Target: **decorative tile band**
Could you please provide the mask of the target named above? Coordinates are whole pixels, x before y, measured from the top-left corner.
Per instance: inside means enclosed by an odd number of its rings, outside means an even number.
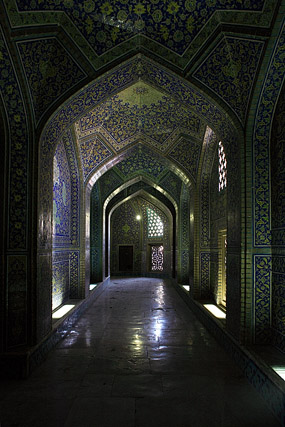
[[[201,252],[200,255],[200,273],[201,277],[200,281],[201,291],[201,298],[205,298],[209,297],[210,291],[210,253],[206,252]]]
[[[253,184],[254,191],[253,195],[254,199],[253,211],[254,223],[254,240],[255,246],[267,246],[271,244],[270,221],[270,169],[268,160],[270,157],[270,138],[271,126],[274,115],[274,110],[277,99],[283,83],[285,69],[284,60],[285,27],[284,22],[276,42],[275,48],[272,53],[272,59],[268,69],[265,82],[260,96],[253,134],[253,163],[254,167]]]
[[[28,179],[28,133],[25,108],[22,94],[3,34],[1,29],[0,34],[0,59],[1,63],[0,76],[0,88],[9,126],[11,146],[9,151],[10,155],[10,165],[13,165],[10,171],[9,182],[9,214],[8,237],[8,247],[11,249],[26,249],[27,245],[27,221],[28,209],[27,211],[28,195],[27,187]]]
[[[254,255],[254,278],[255,282],[254,291],[255,317],[255,343],[264,343],[269,342],[270,338],[271,316],[270,298],[271,296],[271,281],[272,261],[272,257],[268,255]]]

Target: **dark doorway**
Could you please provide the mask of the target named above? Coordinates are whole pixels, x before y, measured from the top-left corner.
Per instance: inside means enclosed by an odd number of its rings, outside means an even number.
[[[123,246],[119,246],[119,271],[128,272],[132,272],[133,270],[133,246],[129,245],[125,245]]]

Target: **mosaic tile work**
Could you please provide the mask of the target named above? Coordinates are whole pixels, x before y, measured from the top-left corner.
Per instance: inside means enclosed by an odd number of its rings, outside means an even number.
[[[70,130],[63,136],[63,140],[68,161],[71,181],[71,211],[70,224],[71,222],[70,237],[71,243],[74,247],[79,245],[80,230],[79,226],[80,208],[80,182],[78,164],[75,151],[74,143],[71,131]]]
[[[85,136],[93,132],[100,132],[114,150],[119,151],[124,147],[140,139],[143,139],[160,150],[164,151],[180,133],[199,133],[200,127],[200,120],[197,116],[173,99],[156,90],[140,81],[129,88],[125,89],[117,95],[115,95],[83,117],[79,122],[77,126],[77,132],[79,137]],[[145,104],[149,100],[142,97],[146,93],[152,93],[155,91],[159,94],[153,99],[153,103]],[[128,94],[133,88],[134,94]]]
[[[78,298],[79,276],[79,251],[53,251],[52,268],[52,310],[56,309],[59,306],[65,302],[70,298]]]
[[[79,283],[80,277],[80,255],[79,251],[74,250],[69,252],[70,270],[70,292],[69,297],[72,298],[78,298],[80,282]]]
[[[27,192],[28,174],[27,170],[28,164],[28,134],[25,109],[21,91],[19,87],[15,72],[8,52],[7,47],[2,31],[0,31],[0,58],[1,62],[0,79],[0,86],[5,113],[9,124],[10,139],[11,143],[9,152],[10,154],[10,164],[14,166],[10,169],[9,185],[8,246],[11,250],[15,249],[20,250],[26,249],[27,245]]]
[[[230,37],[224,37],[211,53],[194,73],[194,77],[202,82],[224,100],[235,112],[241,121],[245,121],[247,109],[252,88],[264,45],[264,42],[261,41]]]
[[[111,232],[112,237],[111,246],[112,249],[111,274],[119,274],[118,257],[118,245],[133,245],[134,251],[133,257],[134,261],[134,267],[133,274],[146,275],[150,273],[149,268],[149,259],[146,257],[150,256],[148,245],[151,243],[163,243],[164,249],[164,266],[163,273],[166,274],[170,273],[171,259],[170,245],[169,238],[169,222],[166,216],[158,207],[151,203],[143,197],[137,196],[119,206],[112,215],[111,222]],[[163,236],[148,237],[148,209],[154,211],[160,218],[163,224]],[[136,217],[137,214],[141,215],[141,220],[137,220]],[[124,194],[120,196],[124,199]]]
[[[168,156],[174,160],[186,170],[189,174],[192,180],[196,183],[198,168],[198,164],[200,156],[201,148],[200,144],[199,144],[194,141],[189,140],[184,138],[181,138],[174,148],[169,152]]]
[[[285,160],[284,143],[285,107],[285,85],[284,83],[276,106],[272,128],[270,148],[271,162],[271,210],[272,254],[272,294],[271,299],[272,325],[274,337],[273,341],[277,348],[285,353],[285,255],[284,251],[285,237],[285,223],[284,219],[285,213],[285,177],[284,170]]]
[[[30,88],[36,121],[38,121],[47,109],[62,95],[85,78],[86,74],[82,70],[79,65],[75,63],[63,46],[54,38],[47,38],[40,40],[30,40],[26,42],[18,43],[18,47],[28,83]]]
[[[214,250],[212,250],[210,256],[210,290],[212,298],[214,299],[216,303],[220,302],[219,296],[218,281],[218,277],[219,261],[218,252],[214,252]]]
[[[210,212],[209,193],[213,161],[217,146],[217,138],[214,132],[208,127],[205,134],[204,143],[205,148],[204,153],[203,164],[200,181],[200,248],[208,248],[210,244]]]
[[[90,255],[91,269],[90,276],[91,282],[96,282],[102,280],[102,240],[101,233],[102,213],[99,183],[100,180],[95,183],[92,189],[91,196],[90,224],[90,241],[91,251]],[[105,178],[105,173],[100,179]]]
[[[7,321],[8,329],[8,342],[7,344],[10,349],[17,346],[27,344],[27,327],[28,329],[27,320],[27,258],[23,255],[9,255],[7,261],[8,284],[7,311],[8,323]]]
[[[272,298],[271,302],[272,320],[272,326],[274,334],[275,335],[273,340],[275,345],[282,351],[285,352],[285,303],[284,305],[285,297],[285,256],[278,255],[272,254]]]
[[[210,296],[210,253],[205,252],[201,252],[200,255],[200,297],[203,298],[209,298]]]
[[[181,197],[180,201],[181,221],[180,229],[181,231],[181,242],[182,246],[184,249],[189,248],[189,237],[190,239],[189,232],[190,234],[189,225],[189,218],[190,214],[189,210],[190,200],[190,189],[184,184],[182,184]]]
[[[212,167],[212,171],[210,179],[209,191],[210,221],[210,243],[211,247],[218,248],[218,234],[219,230],[227,228],[227,197],[228,187],[219,192],[219,175],[218,152],[216,145],[215,155]]]
[[[55,251],[53,254],[52,273],[53,277],[52,278],[52,310],[56,309],[59,306],[65,302],[69,297],[70,290],[69,287],[69,254],[64,252],[57,253]]]
[[[254,189],[254,203],[253,207],[254,211],[254,240],[255,246],[267,246],[271,243],[270,222],[270,214],[271,208],[270,203],[269,164],[268,160],[270,157],[270,144],[269,146],[271,127],[276,100],[277,100],[284,76],[285,68],[283,54],[284,54],[285,34],[285,27],[283,23],[279,36],[276,41],[274,52],[272,52],[272,59],[268,69],[266,77],[262,91],[260,95],[258,109],[255,120],[253,136],[253,148],[254,158],[253,162],[254,166],[254,180],[253,185]]]
[[[40,191],[39,204],[40,220],[39,247],[45,248],[49,246],[49,235],[50,219],[48,214],[51,210],[51,203],[48,186],[50,180],[51,154],[58,139],[64,130],[90,109],[92,105],[95,106],[105,99],[107,95],[111,96],[137,80],[140,76],[146,82],[152,86],[158,88],[162,85],[165,92],[177,100],[184,103],[185,107],[192,109],[195,114],[199,114],[210,122],[214,121],[217,128],[221,131],[221,135],[228,136],[231,131],[231,128],[226,118],[220,110],[195,91],[188,83],[180,81],[177,77],[166,71],[162,70],[153,63],[137,56],[134,59],[122,65],[117,69],[86,87],[68,102],[53,116],[53,120],[48,123],[43,133],[41,143],[40,168],[42,172],[39,185]],[[132,171],[133,166],[126,162],[120,164],[126,168],[124,174]]]
[[[222,111],[217,109],[208,99],[199,93],[185,81],[181,80],[171,73],[159,68],[156,64],[149,61],[142,61],[140,66],[142,77],[145,82],[158,87],[162,86],[164,91],[169,94],[178,101],[182,102],[184,106],[191,109],[194,113],[199,115],[210,127],[212,126],[215,131],[223,140],[227,140],[232,131],[231,125]],[[201,125],[200,136],[202,137],[205,129]]]
[[[79,140],[79,144],[82,162],[84,177],[85,181],[89,175],[103,162],[113,154],[103,143],[98,137],[94,136],[83,140]]]
[[[274,329],[276,337],[275,338],[275,343],[279,348],[280,350],[285,351],[285,326],[284,328],[285,320],[285,274],[277,274],[273,272],[272,275],[272,302],[271,300],[272,308],[272,328]],[[284,264],[284,257],[282,257]]]
[[[99,182],[100,182],[100,193],[102,202],[103,202],[110,193],[122,184],[122,180],[116,173],[113,168],[104,174]]]
[[[157,178],[162,175],[162,174],[166,169],[165,165],[159,161],[149,152],[143,149],[139,148],[139,150],[136,150],[131,156],[124,160],[120,162],[117,166],[117,170],[126,178],[130,178],[140,173],[148,176],[153,179],[153,178]]]
[[[284,169],[285,161],[285,153],[284,149],[285,139],[284,131],[285,121],[285,82],[279,95],[279,99],[276,106],[275,111],[272,129],[272,136],[270,145],[271,171],[271,197],[272,211],[271,216],[272,238],[272,244],[285,245],[285,239],[282,243],[282,236],[284,239],[285,225],[285,173]]]
[[[270,304],[271,282],[272,258],[273,257],[265,255],[255,255],[254,258],[255,284],[255,293],[254,297],[255,305],[255,342],[259,344],[264,343],[270,342],[271,336],[270,338],[271,310]]]
[[[63,141],[60,141],[57,146],[54,157],[53,168],[53,241],[57,243],[57,239],[70,243],[70,232],[71,200],[71,182],[68,162]]]
[[[265,0],[259,0],[244,2],[237,0],[209,0],[205,2],[197,2],[192,0],[167,2],[158,0],[146,3],[138,3],[134,0],[128,2],[124,0],[107,2],[103,0],[96,1],[91,0],[69,1],[46,1],[36,0],[32,2],[25,0],[17,0],[18,11],[64,11],[95,51],[97,55],[101,55],[107,51],[128,40],[137,34],[145,35],[149,40],[153,40],[178,54],[182,55],[216,10],[261,11]]]
[[[181,253],[181,284],[189,285],[189,250],[182,250]]]
[[[80,204],[79,187],[79,174],[71,132],[69,131],[59,143],[55,152],[53,172],[54,176],[53,199],[53,247],[74,246],[79,245],[79,235],[80,231],[78,226],[79,222],[79,208]]]
[[[180,261],[180,265],[177,265],[178,269],[178,279],[181,284],[189,285],[190,277],[190,271],[189,273],[190,265],[190,254],[191,250],[190,241],[190,188],[184,184],[182,184],[180,202],[180,226],[179,224],[178,229],[180,244]]]
[[[119,271],[118,258],[118,244],[134,245],[134,252],[133,256],[136,261],[133,266],[134,268],[134,273],[139,273],[141,270],[141,262],[137,255],[139,251],[140,245],[140,232],[141,222],[136,220],[136,216],[138,212],[135,208],[134,201],[130,200],[117,208],[112,215],[111,220],[111,243],[112,251],[111,274]]]
[[[146,83],[160,90],[162,86],[165,94],[173,98],[177,101],[184,103],[184,107],[192,109],[192,114],[199,115],[210,124],[215,122],[215,127],[221,135],[227,136],[231,128],[226,117],[215,105],[210,103],[206,98],[196,91],[187,83],[181,80],[177,77],[155,65],[154,63],[146,60],[145,58],[137,56],[121,66],[83,89],[59,110],[48,125],[45,130],[42,142],[46,147],[47,150],[54,145],[66,127],[77,121],[80,116],[88,113],[92,106],[95,107],[107,97],[110,97],[135,82],[140,78]],[[201,127],[201,133],[205,130]]]
[[[181,189],[182,182],[181,180],[177,175],[170,171],[163,178],[159,184],[176,200],[179,204]]]

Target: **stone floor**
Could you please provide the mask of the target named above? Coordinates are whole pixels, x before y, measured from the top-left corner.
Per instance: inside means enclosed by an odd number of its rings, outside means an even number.
[[[35,370],[29,379],[20,381],[4,381],[0,387],[0,427],[7,427],[58,427],[195,427],[211,426],[224,427],[273,427],[279,425],[262,400],[225,353],[190,311],[170,284],[162,280],[142,278],[115,278],[66,337],[49,355],[45,363]]]

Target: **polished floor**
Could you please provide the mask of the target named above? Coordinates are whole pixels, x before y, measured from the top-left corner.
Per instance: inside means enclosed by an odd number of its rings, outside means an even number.
[[[225,353],[192,313],[169,283],[158,279],[136,278],[114,279],[66,337],[49,355],[45,363],[35,370],[29,379],[20,381],[5,381],[0,388],[0,427],[6,427],[143,427],[216,427],[273,427],[279,425],[262,400]]]

